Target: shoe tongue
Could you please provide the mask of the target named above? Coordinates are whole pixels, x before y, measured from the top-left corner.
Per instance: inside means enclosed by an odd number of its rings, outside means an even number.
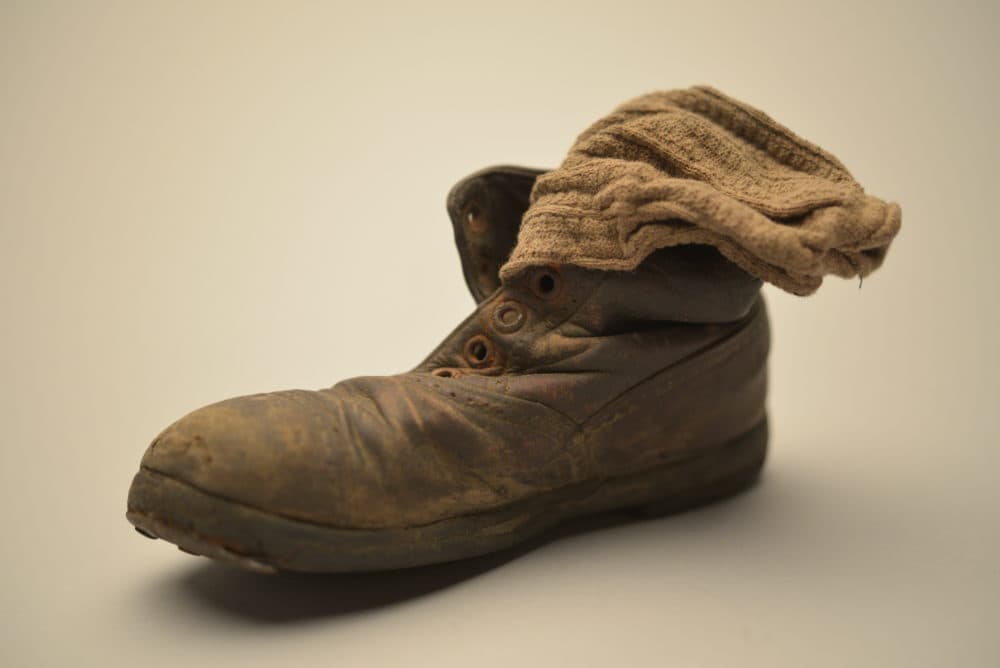
[[[466,282],[477,303],[482,301],[500,286],[499,268],[505,263],[516,243],[522,216],[529,206],[530,193],[537,177],[547,171],[513,166],[497,166],[483,169],[459,181],[451,190],[447,199],[447,209],[453,224],[456,244],[459,252]]]

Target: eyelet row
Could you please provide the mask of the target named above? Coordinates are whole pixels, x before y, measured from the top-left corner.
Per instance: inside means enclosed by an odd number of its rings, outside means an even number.
[[[499,333],[508,334],[518,331],[526,322],[526,315],[522,306],[517,301],[507,300],[496,305],[492,312],[492,325]],[[470,367],[479,369],[490,366],[496,361],[496,348],[492,340],[484,334],[476,334],[468,339],[463,350],[463,357]],[[561,275],[555,267],[545,267],[534,271],[529,280],[529,286],[533,294],[542,300],[550,300],[559,295],[562,289]],[[435,376],[448,378],[461,376],[460,369],[438,368],[431,372]]]

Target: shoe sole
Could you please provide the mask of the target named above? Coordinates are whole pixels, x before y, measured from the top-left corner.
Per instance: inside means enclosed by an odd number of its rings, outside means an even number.
[[[357,529],[321,525],[272,514],[201,490],[183,481],[145,467],[136,475],[129,493],[127,518],[144,536],[163,539],[192,554],[201,555],[257,572],[354,572],[396,569],[456,560],[499,551],[533,538],[569,519],[604,512],[627,509],[642,517],[662,516],[726,498],[750,487],[757,479],[766,455],[768,431],[766,418],[748,432],[720,446],[701,450],[698,454],[636,474],[569,486],[494,510],[444,519],[430,524],[403,528]]]

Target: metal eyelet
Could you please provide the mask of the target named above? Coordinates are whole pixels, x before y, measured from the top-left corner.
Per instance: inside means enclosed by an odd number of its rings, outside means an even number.
[[[525,316],[523,309],[517,302],[509,301],[505,301],[497,305],[494,309],[492,315],[493,327],[501,333],[511,333],[517,331],[524,324]]]
[[[560,274],[556,267],[541,267],[533,273],[530,278],[529,287],[534,294],[541,299],[548,300],[555,298],[561,292],[562,283]]]
[[[471,232],[475,234],[482,234],[488,227],[487,222],[483,217],[480,207],[473,202],[468,204],[464,211],[464,219],[465,227]]]
[[[464,349],[464,356],[469,365],[474,368],[480,368],[488,366],[492,363],[494,355],[494,346],[491,340],[484,335],[479,334],[470,338],[466,343]]]

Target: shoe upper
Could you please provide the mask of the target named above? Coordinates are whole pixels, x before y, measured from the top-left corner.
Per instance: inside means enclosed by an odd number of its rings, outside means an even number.
[[[162,431],[147,451],[141,465],[213,494],[282,516],[342,528],[414,527],[465,514],[481,512],[564,487],[635,472],[743,433],[761,420],[766,388],[767,320],[759,294],[760,283],[707,246],[663,248],[632,272],[605,272],[568,265],[535,267],[500,283],[496,273],[516,239],[516,229],[538,170],[499,168],[476,173],[453,188],[448,203],[467,280],[478,307],[415,369],[392,376],[352,378],[320,391],[292,390],[234,398],[196,410]]]

